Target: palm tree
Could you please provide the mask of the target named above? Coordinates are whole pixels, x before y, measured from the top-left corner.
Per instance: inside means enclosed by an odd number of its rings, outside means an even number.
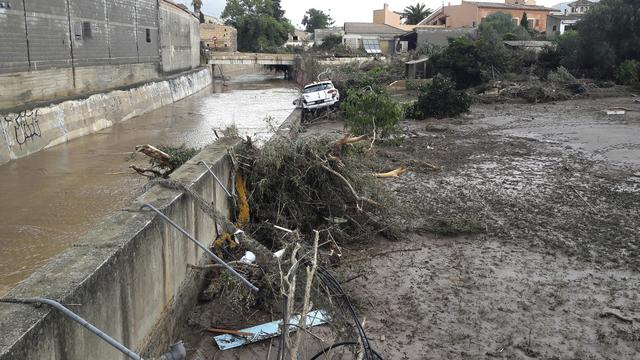
[[[405,24],[410,25],[415,25],[426,18],[433,12],[432,9],[426,7],[426,5],[421,3],[417,3],[416,5],[411,5],[406,7],[401,15],[402,18],[405,19]]]
[[[193,8],[195,13],[200,13],[202,6],[202,0],[193,0],[192,3]]]

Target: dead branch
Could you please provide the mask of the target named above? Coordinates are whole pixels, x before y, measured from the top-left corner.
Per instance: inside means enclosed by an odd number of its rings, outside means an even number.
[[[319,236],[319,232],[314,229],[315,238],[314,236],[313,254],[313,258],[311,266],[306,268],[306,282],[303,302],[303,306],[298,326],[301,329],[306,329],[307,325],[307,317],[310,305],[311,291],[313,282],[317,268],[318,258]],[[296,360],[299,346],[300,346],[303,331],[297,331],[293,345],[290,349],[290,360]]]
[[[152,169],[146,169],[138,167],[135,165],[130,165],[129,167],[135,171],[140,175],[150,178],[160,178],[165,176],[162,172]]]
[[[368,151],[371,151],[373,149],[374,143],[375,143],[377,134],[376,133],[376,128],[375,119],[373,122],[373,133],[371,143],[369,148]]]
[[[368,140],[368,135],[364,135],[356,137],[349,137],[349,135],[346,135],[345,137],[336,141],[335,144],[337,146],[341,146],[356,143],[361,141]]]
[[[384,173],[380,173],[374,174],[375,177],[380,178],[396,178],[403,174],[407,172],[408,170],[407,168],[403,166],[392,171]]]
[[[382,205],[370,199],[359,196],[353,187],[347,179],[341,174],[327,166],[323,164],[320,164],[321,167],[340,178],[348,187],[357,201],[362,202],[366,202],[372,205],[379,207],[383,206]]]
[[[160,167],[170,167],[170,155],[162,151],[151,145],[147,144],[148,145],[139,145],[135,147],[136,151],[144,154],[151,158],[157,160]]]

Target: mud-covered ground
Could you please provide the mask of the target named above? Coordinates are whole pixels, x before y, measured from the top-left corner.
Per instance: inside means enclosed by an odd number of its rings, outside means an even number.
[[[375,348],[389,359],[639,359],[640,351],[640,106],[631,95],[624,97],[576,100],[544,104],[486,104],[474,106],[471,113],[460,118],[403,123],[403,132],[408,136],[401,145],[378,144],[372,154],[376,171],[388,171],[402,165],[411,170],[399,178],[383,180],[396,201],[403,235],[397,242],[379,238],[360,248],[344,249],[344,257],[336,271],[357,306]],[[268,342],[247,347],[239,352],[217,353],[216,359],[267,358]],[[203,359],[214,359],[215,348],[206,338],[195,336],[191,347],[202,350],[196,355]],[[341,126],[329,120],[311,125],[307,133],[343,133]],[[622,106],[632,110],[624,115],[610,116],[601,111],[611,106]],[[268,319],[261,316],[248,320],[248,326]],[[198,312],[191,322],[204,319]]]

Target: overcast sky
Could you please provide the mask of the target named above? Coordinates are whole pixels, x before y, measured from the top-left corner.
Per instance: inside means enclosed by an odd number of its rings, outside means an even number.
[[[336,25],[342,26],[345,22],[372,22],[372,11],[383,7],[386,0],[281,0],[282,6],[286,12],[286,16],[296,27],[301,28],[300,23],[306,11],[310,8],[315,8],[320,9],[331,14],[336,21]],[[424,3],[429,7],[435,10],[443,4],[442,0],[428,0],[424,1],[410,0],[387,0],[392,10],[400,12],[407,6],[416,4],[418,2]],[[219,17],[225,6],[226,0],[203,0],[203,11],[207,14]],[[538,0],[538,5],[552,6],[563,1],[561,0]],[[191,6],[191,0],[177,0],[189,6]],[[454,5],[460,3],[460,0],[444,0],[448,3],[449,1]]]

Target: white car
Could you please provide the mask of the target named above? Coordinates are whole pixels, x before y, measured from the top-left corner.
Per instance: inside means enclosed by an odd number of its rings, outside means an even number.
[[[333,106],[339,103],[340,99],[340,94],[331,81],[322,81],[320,82],[313,83],[304,87],[301,99],[302,101],[298,103],[304,110],[313,110]]]

